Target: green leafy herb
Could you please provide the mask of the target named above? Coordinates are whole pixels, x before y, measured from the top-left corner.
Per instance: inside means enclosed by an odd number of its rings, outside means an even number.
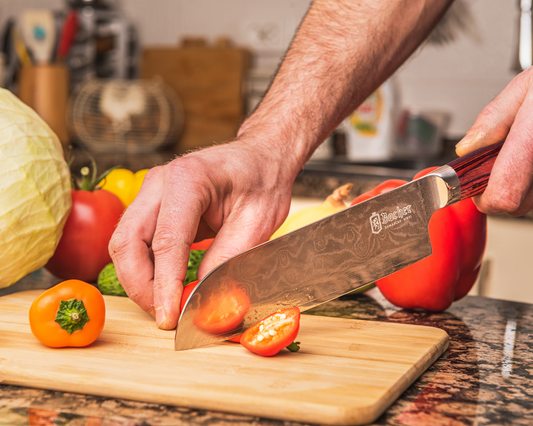
[[[186,277],[184,282],[184,286],[196,280],[197,280],[197,274],[199,266],[205,254],[206,250],[191,250],[190,252],[187,271]]]

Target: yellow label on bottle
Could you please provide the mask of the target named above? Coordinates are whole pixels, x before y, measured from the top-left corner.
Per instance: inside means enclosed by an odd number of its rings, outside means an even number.
[[[376,136],[378,131],[378,124],[380,119],[381,119],[383,107],[383,96],[379,87],[375,92],[370,95],[350,116],[350,123],[354,130],[363,136],[372,137]]]

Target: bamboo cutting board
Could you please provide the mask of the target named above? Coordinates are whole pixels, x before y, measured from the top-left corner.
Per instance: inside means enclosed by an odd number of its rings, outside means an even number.
[[[333,424],[365,424],[373,421],[423,372],[445,351],[448,345],[448,336],[443,330],[429,327],[302,315],[299,339],[302,348],[296,354],[284,351],[272,358],[264,358],[251,353],[238,344],[224,343],[182,352],[173,351],[174,332],[159,330],[152,318],[127,298],[105,296],[107,315],[104,331],[95,343],[85,348],[52,349],[44,346],[32,336],[28,321],[29,306],[42,291],[33,290],[0,297],[0,382],[10,384],[197,408],[225,411],[288,420]]]

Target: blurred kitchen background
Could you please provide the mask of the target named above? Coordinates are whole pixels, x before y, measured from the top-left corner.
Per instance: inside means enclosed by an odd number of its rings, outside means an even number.
[[[0,61],[0,86],[10,89],[42,116],[58,135],[66,151],[74,154],[73,173],[88,161],[84,149],[96,158],[100,171],[117,164],[135,171],[164,163],[189,150],[232,139],[243,120],[259,102],[311,1],[303,0],[1,0],[0,11],[1,56]],[[403,67],[335,130],[300,173],[294,187],[293,210],[321,202],[335,187],[347,182],[355,182],[352,198],[389,178],[409,179],[425,167],[443,164],[455,158],[454,147],[474,122],[478,113],[522,70],[531,65],[531,2],[522,0],[457,0],[436,30]],[[533,303],[533,266],[530,261],[533,236],[533,214],[523,218],[489,217],[489,240],[482,275],[473,292],[486,296]]]

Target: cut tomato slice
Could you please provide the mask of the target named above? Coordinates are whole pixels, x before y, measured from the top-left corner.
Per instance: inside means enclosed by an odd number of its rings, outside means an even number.
[[[299,330],[300,316],[300,312],[299,308],[295,307],[276,312],[251,327],[244,332],[241,337],[240,342],[245,348],[261,356],[271,356],[275,355],[282,349],[290,345],[295,339]]]
[[[240,340],[242,335],[238,335],[238,336],[233,337],[227,340],[227,341],[236,343],[240,343]]]
[[[199,280],[198,280],[191,282],[184,287],[183,289],[180,306],[180,315],[185,305],[193,290],[195,289],[199,282]]]
[[[234,287],[231,291],[225,292],[223,296],[216,295],[212,295],[205,305],[201,306],[199,311],[193,322],[198,327],[210,333],[219,334],[229,331],[237,327],[242,321],[250,306],[250,302],[248,296],[239,287]]]

